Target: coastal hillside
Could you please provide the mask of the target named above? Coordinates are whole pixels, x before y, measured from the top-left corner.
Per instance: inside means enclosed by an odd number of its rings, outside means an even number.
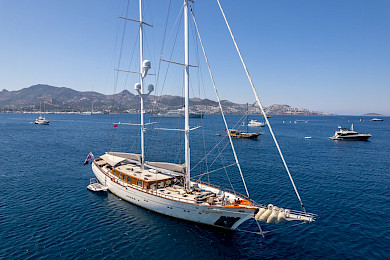
[[[58,87],[42,84],[38,84],[16,91],[9,91],[5,89],[0,92],[0,112],[36,112],[45,107],[46,112],[84,112],[91,111],[105,113],[137,113],[139,109],[139,97],[126,90],[116,94],[110,95],[106,95],[91,91],[82,92],[64,87]],[[155,96],[151,95],[146,101],[147,113],[163,113],[168,111],[182,108],[184,105],[184,98],[179,96],[164,95],[160,96]],[[294,108],[287,105],[279,105],[275,104],[266,108],[266,114],[281,115],[331,115],[328,113],[312,111],[302,108]],[[209,99],[191,98],[190,100],[191,110],[195,112],[210,113],[219,113],[218,102]],[[241,104],[234,103],[223,99],[222,106],[227,114],[242,114],[247,112],[251,114],[260,113],[258,107]]]

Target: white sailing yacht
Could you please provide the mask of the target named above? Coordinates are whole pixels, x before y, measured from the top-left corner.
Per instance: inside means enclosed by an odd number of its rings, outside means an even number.
[[[139,0],[139,20],[124,18],[139,23],[140,51],[140,71],[136,73],[140,74],[140,83],[135,84],[135,89],[140,97],[140,105],[141,109],[140,118],[141,154],[118,152],[108,152],[93,160],[92,169],[97,179],[111,192],[122,199],[152,211],[173,217],[194,222],[228,229],[235,230],[245,221],[253,218],[258,225],[261,235],[263,233],[258,221],[276,224],[289,221],[310,222],[314,221],[314,214],[306,213],[296,188],[281,153],[283,161],[302,207],[302,211],[257,203],[250,198],[234,148],[232,140],[228,132],[226,133],[232,148],[236,162],[244,184],[246,195],[241,195],[235,192],[207,183],[191,179],[190,149],[189,145],[190,131],[198,127],[190,128],[189,119],[189,31],[188,27],[190,10],[189,5],[194,3],[189,0],[184,0],[184,63],[179,65],[184,66],[185,98],[185,112],[184,129],[176,129],[184,132],[185,142],[185,165],[166,162],[155,162],[147,161],[145,157],[144,141],[145,127],[148,124],[144,122],[144,100],[154,89],[153,85],[147,86],[148,93],[145,93],[144,79],[148,76],[148,71],[151,67],[151,62],[143,59],[143,27],[148,24],[143,21],[142,10],[142,0]],[[256,100],[261,109],[273,136],[272,130],[255,91]],[[192,13],[193,19],[204,54],[205,53],[195,19]],[[220,104],[221,113],[227,130],[227,124]],[[276,147],[280,150],[275,138]]]
[[[40,116],[34,120],[36,121],[32,122],[35,124],[42,125],[47,125],[49,124],[49,120],[46,120],[45,117],[45,102],[44,104],[44,108],[43,117],[42,115],[41,102],[40,104]]]

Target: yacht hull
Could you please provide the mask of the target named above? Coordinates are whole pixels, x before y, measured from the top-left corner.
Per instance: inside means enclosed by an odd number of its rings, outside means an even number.
[[[367,141],[371,136],[372,135],[367,135],[362,134],[354,136],[349,136],[339,137],[341,136],[335,137],[329,137],[334,140],[353,141]]]
[[[147,191],[139,188],[122,185],[119,181],[112,178],[99,167],[92,162],[92,169],[99,182],[108,187],[109,191],[124,200],[131,203],[155,212],[176,218],[203,224],[234,230],[241,224],[254,216],[258,208],[238,207],[225,207],[207,206],[170,199],[167,194],[165,197],[157,195],[152,191]]]
[[[41,121],[37,122],[34,122],[34,124],[43,125],[49,125],[49,121]]]

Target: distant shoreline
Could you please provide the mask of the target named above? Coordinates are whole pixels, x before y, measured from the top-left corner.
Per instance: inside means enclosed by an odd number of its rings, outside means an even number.
[[[390,115],[359,115],[341,114],[321,115],[315,114],[311,115],[293,114],[269,114],[267,115],[274,116],[316,116],[320,117],[329,116],[343,116],[364,117],[390,117]],[[0,111],[0,114],[42,114],[41,112],[31,111]],[[86,115],[82,112],[79,112],[73,111],[71,112],[45,112],[45,114],[64,114],[66,115],[71,114]],[[124,114],[133,115],[137,115],[140,113],[125,113],[127,112],[119,113],[109,113],[97,112],[90,115],[110,115],[108,114],[115,115]],[[258,116],[262,117],[262,115],[257,113],[249,114],[249,115],[254,116]],[[234,113],[228,114],[224,113],[227,115],[244,115],[241,113]],[[207,113],[209,114],[204,114],[207,115],[222,115],[219,113]],[[157,114],[155,113],[145,113],[151,115]]]

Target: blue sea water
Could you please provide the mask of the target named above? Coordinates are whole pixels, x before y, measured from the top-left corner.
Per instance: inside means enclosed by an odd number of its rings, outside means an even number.
[[[0,154],[1,158],[0,177],[0,259],[131,259],[135,258],[158,259],[242,259],[277,258],[307,259],[318,258],[345,259],[360,258],[377,259],[388,258],[390,254],[390,119],[386,117],[384,122],[371,122],[366,118],[347,116],[315,117],[307,116],[274,116],[270,119],[307,211],[318,214],[317,222],[278,230],[279,226],[262,224],[264,230],[274,230],[264,238],[257,234],[237,231],[232,232],[179,220],[157,214],[123,201],[112,194],[100,195],[88,191],[86,187],[93,176],[90,166],[83,166],[84,159],[91,150],[97,156],[108,150],[134,152],[139,152],[139,131],[137,127],[121,125],[114,129],[112,122],[138,122],[138,117],[134,115],[94,115],[90,116],[49,114],[45,117],[51,121],[49,126],[29,124],[36,118],[31,114],[0,114]],[[257,140],[234,140],[251,198],[258,202],[299,209],[299,204],[267,128],[259,128],[265,133]],[[192,126],[203,126],[191,132],[192,162],[193,167],[217,142],[222,142],[208,158],[209,169],[203,162],[193,170],[194,176],[232,163],[232,157],[224,135],[224,127],[219,116],[206,115],[204,120],[196,119],[191,122]],[[158,124],[149,126],[146,133],[147,160],[183,162],[183,144],[181,132],[155,130],[154,127],[181,128],[183,123],[180,119],[158,119]],[[338,125],[349,126],[353,123],[358,132],[372,134],[372,138],[365,142],[338,142],[329,139]],[[237,191],[244,193],[237,170],[230,166],[228,180],[225,171],[218,171],[202,179],[230,188],[229,179]],[[253,221],[242,224],[241,229],[257,232],[258,228]],[[228,116],[229,125],[234,125],[241,116]],[[223,162],[215,156],[221,152],[225,158]],[[313,139],[303,139],[309,135]]]

